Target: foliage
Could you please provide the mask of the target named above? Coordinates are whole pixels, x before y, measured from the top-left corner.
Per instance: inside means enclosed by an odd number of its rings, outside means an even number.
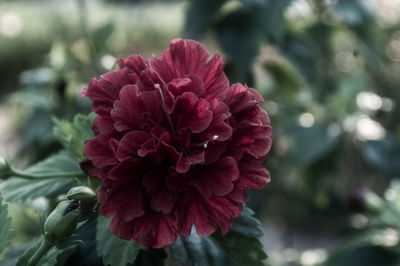
[[[58,177],[46,179],[28,179],[17,177],[12,177],[0,184],[0,189],[4,191],[3,196],[9,201],[25,201],[29,199],[33,199],[45,196],[53,196],[66,191],[75,183],[74,177],[77,177],[73,174],[80,174],[82,173],[76,157],[72,156],[69,152],[62,151],[26,169],[25,173],[35,175],[45,174],[49,176],[56,175],[64,172],[68,174],[71,173],[70,177]]]
[[[53,248],[49,250],[47,254],[41,258],[41,260],[37,263],[38,265],[49,266],[53,266],[57,265],[57,255],[59,254],[59,250],[55,247],[53,247]],[[41,238],[40,240],[35,241],[30,248],[26,250],[26,251],[19,259],[16,265],[17,266],[24,266],[28,265],[29,260],[38,248],[41,242]]]
[[[132,241],[127,241],[120,238],[114,235],[110,230],[110,226],[111,218],[106,218],[100,215],[99,215],[97,219],[96,249],[98,254],[103,257],[103,261],[105,265],[125,266],[129,263],[135,262],[140,250],[144,248],[141,245],[137,244],[131,240]]]
[[[342,265],[345,263],[351,263],[351,265],[362,265],[369,264],[394,266],[400,263],[399,233],[398,228],[400,228],[400,207],[399,203],[400,197],[400,182],[394,179],[386,191],[384,199],[377,199],[383,203],[380,209],[365,214],[367,222],[359,233],[350,238],[346,243],[339,248],[333,253],[328,261],[327,265]]]
[[[3,200],[1,190],[0,191],[0,255],[7,246],[8,244],[8,240],[11,232],[9,228],[9,226],[11,219],[8,215],[8,205],[3,203]]]
[[[267,257],[262,248],[262,244],[257,238],[263,235],[263,231],[260,227],[259,221],[252,217],[254,213],[246,207],[239,218],[235,221],[235,225],[227,235],[223,236],[218,232],[209,237],[201,237],[197,235],[195,228],[193,228],[190,236],[186,237],[179,236],[177,241],[171,245],[172,256],[184,266],[188,265],[208,265],[212,266],[225,265],[241,265],[246,266],[255,265],[263,265],[262,261]]]
[[[83,152],[84,144],[81,140],[87,140],[91,138],[93,134],[90,128],[94,117],[94,113],[90,114],[92,115],[87,116],[79,114],[75,115],[72,123],[54,118],[53,119],[55,126],[53,129],[53,133],[55,137],[64,147],[66,149],[80,158],[83,158]]]

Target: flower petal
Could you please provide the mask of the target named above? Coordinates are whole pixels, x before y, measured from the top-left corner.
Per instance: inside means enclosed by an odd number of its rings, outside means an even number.
[[[235,157],[238,161],[242,156],[245,151],[257,158],[260,158],[266,155],[269,151],[271,147],[271,137],[270,139],[271,131],[271,127],[248,127],[236,131],[228,151],[228,155]]]
[[[205,47],[196,41],[190,40],[175,39],[171,41],[169,49],[162,52],[160,58],[155,57],[150,62],[150,66],[155,69],[162,80],[167,83],[178,77],[183,79],[189,75],[196,75],[204,82],[205,94],[205,98],[208,99],[215,98],[222,99],[229,88],[229,83],[223,71],[224,67],[224,63],[221,57],[217,54],[210,60],[208,60],[209,54]]]
[[[167,215],[149,211],[145,215],[134,220],[133,229],[133,239],[137,242],[142,242],[145,246],[153,248],[161,248],[168,245],[173,243],[177,239],[176,221],[176,217],[171,214]]]
[[[173,120],[177,123],[177,128],[182,129],[190,129],[193,133],[197,133],[202,131],[208,127],[212,120],[212,111],[210,110],[208,101],[197,97],[194,93],[189,92],[185,92],[185,93],[177,97],[173,107],[172,116]]]
[[[174,203],[172,199],[173,196],[171,192],[170,193],[167,189],[163,189],[158,192],[153,195],[152,195],[150,204],[154,211],[161,212],[165,213],[166,214],[170,213],[174,205]]]
[[[263,99],[259,93],[255,90],[243,85],[239,83],[235,83],[237,84],[232,85],[229,90],[226,97],[225,102],[229,107],[232,114],[237,114],[244,111],[248,108],[250,108],[263,101]]]
[[[117,151],[117,156],[118,160],[122,161],[126,159],[133,158],[137,158],[139,157],[138,152],[141,148],[141,146],[149,140],[153,140],[150,134],[147,133],[142,131],[131,131],[123,136],[119,144]]]
[[[153,169],[146,173],[143,179],[143,185],[147,190],[150,195],[151,201],[150,199],[150,204],[154,211],[166,213],[170,213],[174,205],[173,199],[173,195],[166,187],[164,183],[165,181],[165,177],[168,173],[168,169],[164,167],[158,167]]]
[[[110,114],[114,101],[118,99],[119,93],[122,87],[128,84],[134,84],[136,81],[136,79],[130,77],[126,69],[122,69],[116,71],[105,73],[107,74],[102,75],[102,79],[98,81],[96,79],[92,79],[87,88],[84,92],[88,98],[92,100],[92,105],[93,109],[97,114],[106,116]]]
[[[146,69],[148,67],[148,63],[146,59],[139,55],[131,55],[126,59],[122,59],[118,60],[118,63],[121,68],[125,68],[125,67],[136,74],[138,76],[140,75],[142,71]]]
[[[239,170],[236,162],[234,158],[230,157],[225,157],[210,165],[197,167],[191,171],[188,175],[191,180],[189,184],[195,186],[200,193],[205,197],[208,198],[212,196],[224,196],[231,192],[234,186],[232,182],[239,178]]]
[[[98,168],[100,168],[116,164],[116,159],[114,155],[114,153],[109,144],[109,138],[100,136],[92,139],[87,142],[86,142],[83,154],[85,157],[92,161],[93,165]]]
[[[132,238],[131,235],[133,224],[132,222],[128,222],[124,221],[121,219],[116,215],[115,215],[112,220],[110,226],[110,231],[114,234],[121,238],[126,240],[130,240]]]
[[[92,129],[96,136],[101,135],[110,136],[108,135],[113,135],[115,134],[114,121],[108,117],[103,117],[99,115],[94,119]]]
[[[204,152],[201,153],[187,156],[185,156],[182,154],[177,162],[176,167],[175,166],[177,172],[180,173],[185,173],[189,171],[191,165],[194,165],[202,163],[205,161],[204,156]]]
[[[177,212],[179,218],[178,223],[178,231],[181,235],[186,236],[190,234],[193,223],[199,236],[208,236],[215,232],[217,225],[225,235],[233,225],[233,218],[238,217],[242,211],[243,205],[243,199],[241,191],[236,190],[224,197],[217,197],[205,198],[197,192],[193,191],[188,195],[190,198],[186,204],[180,206]]]
[[[124,221],[128,222],[134,219],[134,218],[142,216],[144,213],[144,200],[143,195],[141,190],[138,186],[127,183],[112,189],[112,191],[108,199],[109,203],[116,209],[116,213],[119,218]]]
[[[194,75],[189,75],[185,78],[182,78],[174,79],[168,83],[168,88],[171,93],[175,96],[177,96],[181,95],[185,92],[192,92],[198,96],[202,97],[205,93],[204,85],[203,82],[198,76]]]
[[[226,122],[231,115],[229,111],[229,107],[222,102],[218,101],[214,99],[214,100],[210,102],[210,108],[213,113],[213,118],[209,126],[203,133],[204,137],[209,140],[224,141],[228,139],[232,136],[233,128]]]
[[[120,100],[115,101],[113,108],[111,111],[111,116],[115,123],[114,125],[115,129],[121,132],[131,130],[143,130],[146,126],[149,127],[152,121],[156,123],[160,123],[160,119],[162,116],[161,104],[159,102],[159,96],[157,91],[139,91],[139,88],[135,85],[127,85],[120,90]]]
[[[111,180],[112,184],[118,185],[122,183],[128,183],[132,185],[132,182],[135,181],[140,183],[142,177],[150,168],[148,161],[144,160],[133,160],[132,158],[128,158],[121,162],[120,162],[115,166],[108,172],[107,178]]]
[[[257,189],[264,188],[270,181],[270,175],[266,168],[263,166],[264,158],[256,159],[252,156],[246,155],[240,160],[238,164],[240,171],[239,187],[240,186],[244,188]]]
[[[177,211],[177,216],[179,217],[178,224],[178,231],[180,235],[186,236],[190,235],[193,224],[195,225],[197,232],[200,236],[207,236],[211,234],[216,230],[217,226],[213,220],[209,215],[209,211],[207,205],[204,198],[195,191],[187,196],[190,197],[187,204],[180,206]]]

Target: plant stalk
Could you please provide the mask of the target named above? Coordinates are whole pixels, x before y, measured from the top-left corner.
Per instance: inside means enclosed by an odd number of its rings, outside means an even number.
[[[30,259],[27,266],[35,266],[40,259],[46,254],[48,250],[52,248],[52,245],[48,243],[49,242],[44,239],[43,239],[39,247],[34,254]]]

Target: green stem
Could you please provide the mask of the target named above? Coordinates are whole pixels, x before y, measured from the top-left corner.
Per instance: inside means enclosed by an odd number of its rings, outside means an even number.
[[[27,266],[35,266],[40,259],[46,254],[49,249],[51,249],[52,245],[48,243],[45,239],[43,239],[39,247],[34,254],[30,259]]]
[[[88,24],[88,20],[89,14],[86,0],[77,0],[78,5],[79,9],[79,15],[84,38],[89,48],[90,63],[93,70],[98,74],[99,70],[96,64],[97,52],[95,45],[91,37],[89,30]]]
[[[11,168],[11,176],[15,176],[20,177],[27,179],[48,179],[52,178],[69,177],[85,177],[86,175],[82,172],[62,172],[47,174],[48,173],[40,174],[33,174],[27,173],[23,171],[18,170],[12,167]]]

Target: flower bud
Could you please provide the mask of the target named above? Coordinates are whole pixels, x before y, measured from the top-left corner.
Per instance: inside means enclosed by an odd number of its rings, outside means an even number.
[[[11,173],[11,166],[10,164],[5,158],[1,157],[0,158],[0,178],[8,178]]]
[[[53,245],[59,244],[63,242],[71,236],[75,230],[78,223],[80,212],[80,205],[78,201],[72,200],[65,200],[60,202],[54,210],[50,214],[46,220],[44,227],[44,240]]]
[[[66,196],[68,200],[72,200],[79,201],[82,209],[85,210],[92,209],[95,204],[97,200],[97,195],[90,188],[83,186],[76,186],[78,187],[74,187],[69,190]]]

